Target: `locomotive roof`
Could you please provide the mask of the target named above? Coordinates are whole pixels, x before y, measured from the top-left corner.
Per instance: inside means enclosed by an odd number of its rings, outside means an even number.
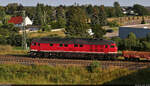
[[[103,45],[109,44],[107,45],[109,45],[115,42],[112,41],[110,40],[99,39],[95,39],[81,38],[40,38],[38,39],[33,39],[32,42],[45,43],[53,43],[66,44],[91,44],[100,45],[98,44]]]

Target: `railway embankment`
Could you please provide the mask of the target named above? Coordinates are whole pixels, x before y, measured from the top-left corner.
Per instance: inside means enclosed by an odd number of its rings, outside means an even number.
[[[146,84],[150,83],[149,76],[150,71],[149,68],[142,70],[130,70],[126,68],[121,68],[123,69],[118,68],[114,68],[110,67],[109,68],[104,70],[101,66],[97,66],[92,69],[92,71],[88,71],[90,70],[86,67],[80,66],[59,66],[39,65],[30,65],[12,64],[0,64],[0,83],[3,84],[37,84],[35,85],[42,84],[51,84],[56,85],[67,84],[65,85],[72,84],[82,84],[89,85],[94,84],[92,85],[101,84],[124,84],[125,81],[125,84],[129,84],[142,83]]]

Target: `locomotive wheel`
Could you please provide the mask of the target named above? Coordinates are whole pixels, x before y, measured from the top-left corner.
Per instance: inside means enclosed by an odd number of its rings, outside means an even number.
[[[125,61],[128,61],[130,59],[126,57],[125,56]]]
[[[37,53],[36,57],[40,58],[41,56],[42,58],[42,53]]]
[[[138,58],[134,58],[134,60],[138,62],[139,61],[141,60]]]
[[[47,58],[49,57],[49,53],[44,53],[44,57]]]

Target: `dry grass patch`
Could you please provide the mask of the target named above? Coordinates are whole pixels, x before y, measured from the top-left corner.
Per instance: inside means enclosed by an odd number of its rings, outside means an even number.
[[[52,31],[48,32],[33,32],[28,34],[29,38],[42,37],[46,37],[52,35],[56,35],[60,37],[65,37],[65,35],[64,31],[55,31],[51,32]]]
[[[17,55],[22,54],[20,55],[24,54],[27,54],[28,50],[16,50],[12,48],[15,48],[9,45],[0,45],[0,55],[9,55],[7,54],[13,55]]]

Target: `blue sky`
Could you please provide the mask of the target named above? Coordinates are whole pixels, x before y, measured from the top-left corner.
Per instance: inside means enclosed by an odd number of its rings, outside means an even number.
[[[77,3],[79,3],[79,5],[85,4],[100,5],[104,4],[106,6],[112,6],[114,2],[114,1],[118,1],[119,2],[121,6],[133,6],[135,4],[140,4],[146,6],[150,6],[150,0],[0,0],[0,5],[5,6],[9,3],[20,3],[24,5],[25,6],[36,6],[37,3],[42,3],[46,5],[58,6],[59,5],[72,5],[76,2]]]

